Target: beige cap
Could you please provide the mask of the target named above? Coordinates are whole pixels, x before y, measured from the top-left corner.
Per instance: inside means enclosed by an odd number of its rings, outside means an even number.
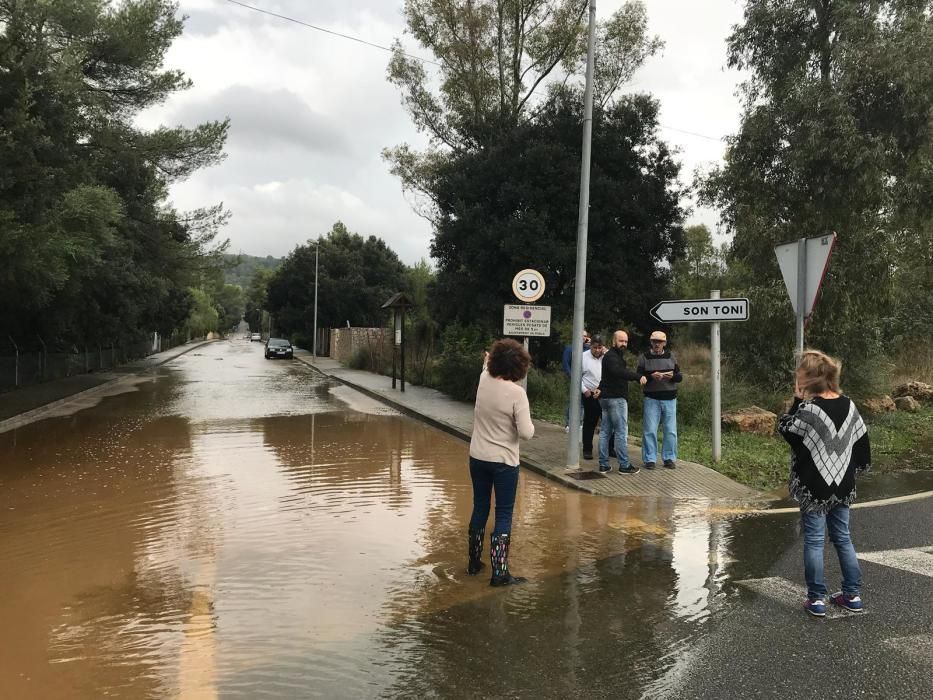
[[[649,340],[653,341],[657,340],[658,341],[667,342],[667,337],[665,333],[661,331],[655,331],[651,333]]]

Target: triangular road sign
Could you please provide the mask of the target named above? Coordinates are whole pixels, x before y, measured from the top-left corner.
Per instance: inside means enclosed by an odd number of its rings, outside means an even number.
[[[811,314],[829,263],[829,259],[836,242],[836,233],[828,235],[806,239],[806,288],[804,316],[807,317]],[[774,247],[781,271],[795,314],[798,313],[797,293],[798,273],[798,242],[794,242]]]

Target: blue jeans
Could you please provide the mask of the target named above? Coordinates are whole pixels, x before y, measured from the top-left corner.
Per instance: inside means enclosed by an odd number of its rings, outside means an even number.
[[[512,517],[518,482],[518,467],[499,463],[480,460],[470,457],[470,473],[473,486],[474,505],[469,527],[473,529],[481,529],[485,527],[489,515],[493,488],[495,491],[495,525],[492,535],[510,534]]]
[[[660,421],[663,433],[662,459],[665,461],[677,459],[676,399],[669,399],[661,400],[644,397],[643,402],[643,425],[642,458],[645,463],[653,463],[657,461],[657,434]]]
[[[609,449],[610,437],[614,440],[615,451],[618,458],[620,468],[629,468],[629,462],[627,448],[628,422],[628,407],[627,400],[623,398],[610,398],[599,400],[602,411],[599,441],[599,466],[608,468],[609,460]]]
[[[801,511],[804,540],[804,564],[808,599],[825,599],[827,592],[824,576],[824,532],[828,525],[829,536],[836,549],[842,574],[842,592],[851,595],[858,595],[862,582],[861,573],[856,552],[852,543],[849,531],[849,522],[850,510],[848,506],[838,505],[825,515],[818,513]]]

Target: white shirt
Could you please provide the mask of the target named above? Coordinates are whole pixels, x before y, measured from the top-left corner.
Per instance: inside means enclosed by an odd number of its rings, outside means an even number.
[[[586,351],[582,357],[582,386],[581,393],[594,390],[599,386],[601,380],[602,360],[602,355],[598,358],[593,356],[592,351]]]
[[[519,465],[519,439],[528,440],[535,434],[527,396],[521,386],[513,382],[493,377],[485,369],[481,375],[475,404],[473,429],[470,445],[470,456],[485,461],[515,466]]]

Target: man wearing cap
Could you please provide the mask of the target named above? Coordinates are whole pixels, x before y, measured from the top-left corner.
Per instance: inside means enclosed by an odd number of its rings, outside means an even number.
[[[605,352],[603,340],[600,335],[592,335],[591,340],[591,346],[589,351],[584,353],[582,357],[582,384],[581,388],[584,413],[582,437],[584,460],[593,460],[593,438],[596,425],[601,415],[601,408],[599,402],[600,391],[599,387],[602,374],[602,358]]]
[[[663,331],[653,331],[649,339],[650,350],[640,357],[637,370],[644,393],[643,406],[643,427],[642,456],[645,468],[652,469],[656,468],[657,452],[657,433],[660,422],[663,433],[663,465],[674,470],[677,457],[676,401],[677,391],[676,384],[682,381],[682,374],[672,354],[666,348],[667,337]]]

